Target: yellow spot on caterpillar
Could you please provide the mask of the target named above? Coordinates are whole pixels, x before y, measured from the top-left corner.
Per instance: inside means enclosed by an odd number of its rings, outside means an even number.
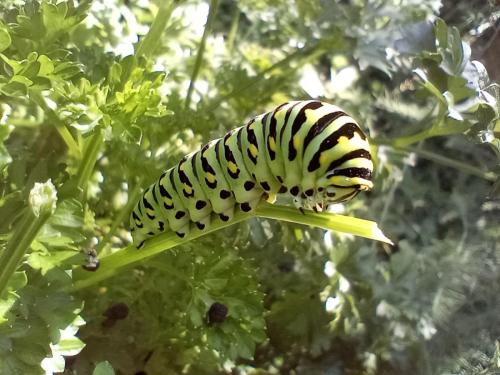
[[[207,181],[210,183],[214,183],[216,180],[215,176],[211,173],[207,173],[206,176]]]
[[[346,137],[346,136],[342,136],[338,138],[338,144],[344,144],[348,142],[349,142],[349,138]]]
[[[165,197],[164,199],[164,203],[168,206],[171,206],[173,203],[174,202],[170,199]]]
[[[298,150],[299,149],[301,144],[301,140],[299,136],[294,136],[293,141],[293,145],[296,150]]]
[[[249,150],[253,157],[256,157],[258,153],[258,150],[256,146],[252,144],[249,146]]]
[[[254,130],[256,125],[256,122],[252,122],[254,123],[250,124],[249,129]]]
[[[185,184],[184,185],[184,189],[187,194],[191,194],[192,193],[192,189],[189,185]]]
[[[146,212],[151,216],[155,216],[155,211],[150,209],[146,209]]]
[[[327,159],[328,159],[326,155],[324,154],[326,153],[321,153],[319,161],[321,167],[324,167],[328,161]]]
[[[272,151],[275,151],[276,149],[276,143],[274,137],[269,137],[269,146]]]
[[[229,162],[228,163],[228,168],[230,172],[234,174],[235,173],[237,173],[238,169],[237,165],[231,161]]]
[[[267,202],[271,203],[275,203],[276,199],[277,199],[277,195],[275,194],[268,194],[268,197],[266,199]]]

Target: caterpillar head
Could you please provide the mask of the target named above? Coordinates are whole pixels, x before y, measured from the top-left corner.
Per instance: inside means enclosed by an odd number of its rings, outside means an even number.
[[[340,170],[340,173],[327,175],[327,179],[331,182],[326,187],[323,199],[327,204],[336,203],[347,201],[353,198],[361,191],[368,191],[373,188],[372,177],[372,168],[360,167],[353,167]]]
[[[316,196],[313,200],[324,206],[335,203],[347,201],[353,198],[361,191],[370,191],[373,187],[372,177],[373,169],[373,164],[370,152],[370,147],[366,137],[356,123],[349,123],[343,127],[347,129],[346,134],[339,137],[335,146],[329,149],[324,150],[320,158],[320,163],[325,166],[326,171],[322,175],[316,182]]]
[[[368,191],[373,188],[372,177],[373,163],[369,160],[365,162],[363,167],[353,167],[338,169],[330,172],[324,177],[317,181],[316,189],[308,189],[304,191],[298,196],[294,197],[294,204],[299,208],[311,209],[317,211],[321,211],[331,204],[344,202],[354,198],[360,191]]]

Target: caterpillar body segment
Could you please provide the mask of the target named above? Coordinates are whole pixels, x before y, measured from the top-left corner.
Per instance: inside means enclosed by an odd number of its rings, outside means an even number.
[[[223,221],[228,221],[233,217],[235,202],[229,182],[225,178],[223,170],[226,167],[222,161],[220,146],[223,142],[223,139],[217,139],[206,144],[199,152],[199,156],[197,162],[197,167],[198,179],[204,191],[206,196],[210,202],[214,213],[218,214]]]
[[[223,172],[232,190],[235,201],[239,204],[244,204],[241,210],[249,211],[255,207],[262,197],[261,189],[255,184],[255,180],[246,167],[240,143],[243,130],[243,126],[227,133],[219,144],[220,150],[224,164]]]
[[[242,137],[242,153],[245,166],[252,177],[255,185],[269,194],[276,194],[281,185],[282,177],[283,172],[274,170],[269,161],[266,150],[266,145],[263,131],[265,126],[265,115],[260,115],[253,119],[243,128]]]
[[[210,215],[213,210],[210,199],[208,198],[197,177],[198,171],[197,164],[197,160],[200,156],[199,152],[194,152],[183,158],[174,171],[173,175],[174,177],[175,191],[180,192],[179,196],[182,201],[183,205],[187,210],[189,215],[188,217],[190,221],[194,222],[200,227],[204,227],[210,225]]]
[[[257,116],[241,127],[231,130],[222,138],[211,141],[199,150],[186,156],[175,166],[164,172],[156,183],[147,188],[131,213],[130,224],[136,246],[140,247],[148,237],[171,230],[183,238],[194,225],[201,231],[209,227],[212,215],[217,215],[224,221],[232,220],[235,210],[252,211],[263,198],[273,202],[277,194],[290,194],[297,207],[320,210],[330,204],[351,199],[361,191],[371,189],[373,165],[367,138],[357,123],[340,108],[327,103],[310,100],[284,103],[268,113]]]

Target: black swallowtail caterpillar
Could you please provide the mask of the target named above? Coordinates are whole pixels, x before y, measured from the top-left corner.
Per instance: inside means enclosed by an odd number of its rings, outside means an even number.
[[[274,202],[277,194],[290,194],[298,208],[321,210],[330,204],[350,200],[362,190],[370,190],[373,185],[371,181],[373,166],[366,136],[355,121],[337,106],[318,101],[294,101],[280,105],[270,112],[257,116],[241,127],[231,130],[222,138],[211,141],[199,150],[186,156],[175,166],[165,171],[155,183],[147,188],[131,214],[130,223],[135,243],[139,249],[147,238],[168,230],[175,231],[181,238],[188,234],[192,223],[202,230],[210,225],[211,215],[218,215],[224,221],[232,220],[235,208],[247,212],[252,211],[262,199]]]

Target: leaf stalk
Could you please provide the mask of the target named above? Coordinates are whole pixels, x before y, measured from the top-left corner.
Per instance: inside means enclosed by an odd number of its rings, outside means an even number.
[[[51,215],[51,212],[43,212],[37,217],[31,209],[26,209],[21,220],[20,224],[17,225],[14,233],[8,243],[6,249],[0,254],[0,297],[6,289],[9,280],[16,270],[39,231],[44,224]]]
[[[346,216],[327,213],[317,213],[307,210],[302,213],[294,208],[275,205],[263,202],[257,208],[255,212],[246,213],[239,210],[230,222],[225,222],[217,217],[213,220],[209,228],[204,230],[193,228],[185,238],[179,238],[175,233],[170,232],[153,237],[146,242],[143,248],[137,249],[132,245],[101,258],[99,268],[97,272],[90,273],[82,269],[74,269],[73,274],[74,284],[72,290],[78,290],[91,286],[116,274],[123,269],[172,248],[210,233],[240,222],[255,216],[281,220],[299,224],[316,226],[324,229],[347,233],[383,242],[392,243],[382,232],[375,222]]]

